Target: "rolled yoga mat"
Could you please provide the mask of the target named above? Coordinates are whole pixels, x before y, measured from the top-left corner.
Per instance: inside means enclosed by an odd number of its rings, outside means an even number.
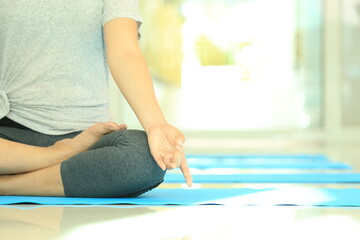
[[[267,156],[267,155],[260,156],[260,155],[199,155],[188,155],[187,158],[188,163],[191,168],[203,169],[224,168],[253,169],[298,169],[321,170],[348,170],[353,168],[349,165],[344,163],[332,162],[325,156],[321,155],[296,155],[292,156],[286,155],[281,156],[271,155]]]
[[[145,205],[149,206],[154,205],[202,205],[206,204],[233,205],[238,206],[251,205],[282,206],[286,205],[303,206],[317,206],[340,207],[360,207],[360,189],[351,188],[345,189],[317,188],[292,188],[288,189],[284,188],[276,189],[277,188],[259,189],[235,188],[237,189],[155,189],[138,197],[132,198],[76,198],[54,197],[6,196],[0,196],[0,205],[18,204],[22,204],[26,203],[48,205],[105,205],[126,204]]]
[[[300,162],[330,162],[330,160],[327,156],[318,154],[319,155],[307,155],[303,154],[303,155],[299,154],[295,155],[207,155],[201,154],[203,155],[186,155],[187,159],[197,160],[210,159],[232,160],[236,160],[240,162],[251,162],[249,163],[259,162],[261,163],[270,161],[275,162],[287,163]]]
[[[316,163],[310,162],[296,162],[290,163],[272,162],[270,161],[261,163],[239,162],[235,159],[230,161],[230,160],[225,161],[219,160],[204,159],[203,161],[192,161],[191,159],[187,161],[190,168],[203,169],[212,169],[216,168],[227,169],[275,169],[308,170],[351,170],[352,168],[351,166],[343,163],[327,162]]]
[[[292,174],[240,174],[218,175],[203,175],[199,174],[197,175],[193,175],[193,179],[194,183],[315,183],[349,183],[347,184],[356,183],[360,183],[360,173],[346,173],[342,174],[334,173],[306,173],[302,174],[294,173]],[[166,173],[164,181],[166,183],[186,183],[182,174],[172,173]]]

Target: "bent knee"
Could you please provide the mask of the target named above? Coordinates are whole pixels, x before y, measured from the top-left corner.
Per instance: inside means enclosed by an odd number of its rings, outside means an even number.
[[[131,160],[137,163],[135,163],[132,168],[131,180],[129,183],[130,185],[134,184],[134,188],[130,194],[132,195],[137,192],[154,188],[161,183],[162,183],[165,175],[165,171],[164,171],[159,167],[150,153],[151,152],[144,153],[140,154],[135,158]]]
[[[164,180],[165,172],[157,164],[150,152],[145,132],[136,130],[128,130],[111,133],[107,141],[111,140],[112,143],[103,148],[95,149],[94,150],[83,154],[62,164],[62,175],[67,196],[100,197],[115,197],[136,196],[154,188],[160,184]]]
[[[114,154],[117,155],[119,160],[122,159],[128,162],[127,166],[138,176],[143,176],[146,178],[155,178],[159,180],[162,180],[164,176],[164,172],[157,164],[151,153],[146,134],[144,131],[136,130],[125,130],[115,132],[111,137],[113,141],[113,146]]]
[[[121,131],[116,131],[111,133],[104,137],[105,138],[110,142],[109,144],[113,146],[121,147],[126,146],[130,146],[135,147],[133,148],[140,147],[141,148],[145,146],[148,147],[147,135],[146,135],[145,131],[137,130],[119,130]]]

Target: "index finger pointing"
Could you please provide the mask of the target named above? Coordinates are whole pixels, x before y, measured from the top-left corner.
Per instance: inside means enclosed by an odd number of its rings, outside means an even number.
[[[182,152],[182,159],[181,163],[180,168],[185,179],[188,187],[191,187],[193,183],[192,176],[190,170],[188,166],[187,160],[186,160],[184,152]]]

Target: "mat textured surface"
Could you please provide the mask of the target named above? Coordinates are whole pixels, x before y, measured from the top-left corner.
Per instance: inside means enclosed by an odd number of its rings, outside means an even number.
[[[107,205],[124,204],[147,205],[202,205],[206,204],[233,205],[257,205],[276,206],[280,205],[311,206],[349,207],[360,207],[360,189],[351,188],[343,189],[319,188],[279,188],[257,189],[240,188],[232,189],[203,189],[156,189],[152,191],[135,198],[75,198],[53,197],[8,196],[0,196],[0,205],[31,203],[47,205],[77,205],[81,204],[90,205]]]

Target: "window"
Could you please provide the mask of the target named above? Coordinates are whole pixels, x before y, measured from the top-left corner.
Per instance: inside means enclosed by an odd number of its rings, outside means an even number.
[[[323,111],[322,38],[322,1],[318,0],[184,0],[140,0],[140,8],[144,21],[141,44],[143,51],[157,84],[158,97],[168,119],[175,125],[186,131],[214,131],[274,130],[318,128],[322,126]]]

